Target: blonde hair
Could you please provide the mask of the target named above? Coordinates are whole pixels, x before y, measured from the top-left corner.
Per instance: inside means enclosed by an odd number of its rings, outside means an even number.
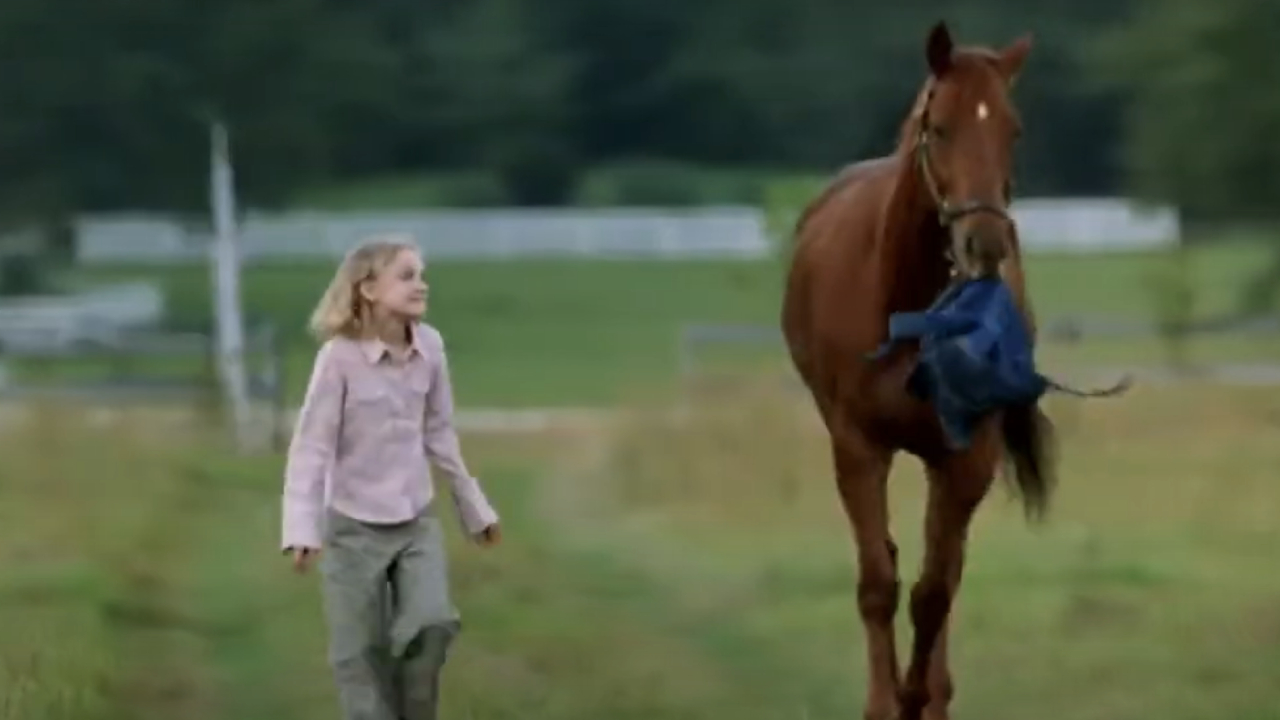
[[[418,252],[418,246],[411,235],[403,232],[368,236],[356,247],[347,253],[311,315],[308,329],[322,342],[338,336],[355,338],[360,335],[369,311],[367,302],[359,291],[360,284],[374,278],[404,250]]]

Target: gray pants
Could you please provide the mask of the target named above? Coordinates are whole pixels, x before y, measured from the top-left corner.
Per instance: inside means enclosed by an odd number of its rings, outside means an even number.
[[[329,658],[334,672],[345,720],[436,720],[439,679],[450,643],[460,630],[459,614],[449,599],[446,558],[439,519],[429,513],[407,523],[395,525],[372,525],[329,511],[322,557],[323,597],[330,638]]]

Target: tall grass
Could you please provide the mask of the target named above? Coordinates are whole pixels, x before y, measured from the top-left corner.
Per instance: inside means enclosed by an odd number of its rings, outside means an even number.
[[[656,399],[597,426],[515,437],[467,436],[463,447],[503,518],[505,543],[482,551],[449,532],[454,594],[465,628],[446,671],[444,712],[468,720],[596,720],[694,720],[857,717],[863,693],[863,660],[850,535],[834,491],[826,438],[806,399],[771,382],[696,391],[674,410]],[[1274,571],[1277,526],[1280,394],[1273,390],[1140,386],[1121,400],[1052,403],[1064,439],[1061,491],[1047,526],[1029,529],[1013,499],[994,491],[976,519],[953,635],[957,718],[1143,719],[1270,718],[1280,703],[1280,578]],[[0,713],[2,720],[296,720],[337,717],[315,577],[296,577],[277,551],[280,457],[230,457],[201,424],[139,410],[108,423],[78,409],[51,407],[0,420]],[[913,581],[919,564],[923,481],[916,463],[902,457],[891,480],[891,509],[905,583]]]
[[[203,479],[189,459],[191,435],[199,427],[162,414],[90,412],[52,404],[4,407],[0,445],[0,601],[4,619],[0,629],[0,713],[4,720],[141,717],[133,706],[142,696],[169,697],[168,710],[195,719],[196,679],[186,676],[180,611],[168,605],[172,565],[187,539],[196,504],[190,487]],[[142,654],[148,655],[144,673],[136,663]]]
[[[1280,425],[1280,391],[1184,385],[1176,388],[1139,387],[1130,397],[1111,401],[1054,400],[1049,406],[1063,433],[1062,486],[1048,526],[1028,528],[1013,498],[995,490],[978,515],[956,619],[952,652],[959,685],[957,717],[1015,718],[1043,712],[1058,718],[1215,717],[1228,707],[1240,717],[1265,718],[1280,701],[1280,674],[1270,669],[1280,657],[1280,581],[1269,558],[1280,534],[1274,519],[1280,491],[1272,476],[1280,448],[1270,437]],[[836,497],[826,439],[805,398],[770,385],[744,387],[735,400],[720,393],[713,404],[694,406],[683,416],[644,411],[606,435],[592,465],[576,480],[598,499],[574,521],[581,543],[666,580],[688,603],[770,643],[789,676],[776,682],[803,697],[808,707],[856,714],[863,680],[851,539]],[[905,583],[913,582],[919,566],[924,483],[917,461],[901,455],[891,478],[891,512]],[[909,633],[904,611],[898,622]]]

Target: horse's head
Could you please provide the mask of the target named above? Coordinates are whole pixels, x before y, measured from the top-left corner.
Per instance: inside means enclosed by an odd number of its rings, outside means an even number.
[[[1013,149],[1022,127],[1008,93],[1030,50],[1031,38],[1026,35],[999,52],[985,48],[956,47],[945,23],[939,22],[931,31],[925,48],[931,74],[920,94],[909,137],[913,165],[920,174],[942,225],[950,231],[952,258],[962,275],[994,275],[1015,243],[1008,207],[1011,200]]]

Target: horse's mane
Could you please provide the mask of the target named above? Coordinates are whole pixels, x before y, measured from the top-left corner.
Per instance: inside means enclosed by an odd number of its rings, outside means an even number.
[[[835,177],[823,188],[819,195],[806,204],[797,218],[793,226],[792,237],[793,242],[798,240],[802,230],[810,216],[821,207],[848,182],[854,177],[854,171],[858,168],[858,163],[853,163],[843,166]]]
[[[924,112],[926,99],[935,81],[931,75],[918,91],[911,110],[900,124],[895,154],[904,155],[912,151],[917,138],[921,130],[921,124]]]

